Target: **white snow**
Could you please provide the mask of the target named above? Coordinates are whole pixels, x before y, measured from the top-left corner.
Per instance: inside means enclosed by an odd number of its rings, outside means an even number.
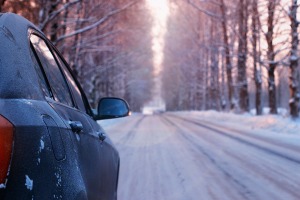
[[[292,98],[289,100],[289,104],[291,104],[295,102],[295,100],[296,99]]]
[[[26,186],[28,190],[32,190],[33,188],[33,180],[30,179],[28,175],[25,175],[25,180],[26,178],[25,182],[25,186]]]
[[[76,136],[77,141],[79,142],[80,141],[80,137],[79,134],[75,134]]]
[[[208,111],[187,111],[171,112],[171,113],[182,117],[193,118],[206,122],[205,121],[218,125],[226,126],[240,130],[249,131],[253,133],[251,134],[265,135],[269,137],[289,139],[293,143],[299,142],[300,145],[300,118],[295,120],[290,117],[287,110],[283,109],[278,109],[278,115],[265,114],[270,112],[268,108],[264,108],[263,111],[264,114],[260,116],[256,116],[254,109],[249,113],[242,114],[238,114],[227,112],[220,112],[212,110]],[[115,128],[119,126],[130,122],[137,117],[143,115],[135,113],[135,114],[129,117],[116,119],[106,120],[101,121],[97,122],[105,129]]]
[[[292,55],[290,58],[291,61],[297,61],[298,59],[299,58],[295,55]]]
[[[300,183],[300,158],[299,154],[300,146],[300,120],[292,121],[285,110],[279,110],[280,115],[268,115],[256,116],[250,113],[239,115],[232,113],[222,113],[214,111],[204,111],[174,112],[161,115],[148,115],[136,114],[130,117],[114,120],[99,121],[112,139],[120,153],[121,163],[118,196],[119,200],[137,200],[141,199],[146,200],[160,199],[169,200],[193,200],[204,199],[208,200],[217,199],[228,200],[251,199],[266,199],[279,200],[283,199],[296,200],[300,199],[300,195],[297,191]]]
[[[45,145],[42,137],[40,140],[40,145],[38,153],[40,156],[40,154],[45,147]],[[37,164],[38,165],[39,165],[41,161],[40,157],[38,157]]]
[[[57,172],[54,174],[57,179],[57,181],[56,186],[59,187],[62,185],[62,179],[60,173],[62,172]]]
[[[211,111],[201,111],[179,112],[175,113],[182,116],[192,116],[201,120],[208,121],[213,123],[227,125],[231,127],[246,129],[256,130],[256,133],[260,129],[264,132],[272,132],[278,134],[300,134],[300,119],[294,120],[290,118],[285,110],[279,110],[281,115],[274,115],[266,114],[259,116],[254,115],[254,112],[250,113],[242,114],[227,113],[223,112]],[[265,108],[264,113],[268,112]]]
[[[41,138],[40,143],[40,151],[44,149],[44,142]]]
[[[138,113],[132,113],[130,116],[122,118],[111,119],[103,120],[99,120],[98,123],[105,129],[109,127],[118,126],[119,126],[120,123],[125,123],[123,122],[131,121],[132,117],[133,116],[138,115],[142,115]]]

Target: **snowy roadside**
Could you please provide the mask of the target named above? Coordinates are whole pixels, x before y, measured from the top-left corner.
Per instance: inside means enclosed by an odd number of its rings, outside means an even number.
[[[289,117],[282,115],[272,115],[266,114],[261,116],[257,116],[250,113],[244,114],[243,115],[231,113],[219,112],[211,110],[209,111],[184,111],[172,112],[172,114],[178,115],[182,117],[187,116],[199,119],[199,120],[211,122],[217,124],[224,125],[230,127],[234,127],[240,129],[259,130],[273,133],[288,134],[296,134],[300,136],[300,119],[293,120]],[[129,117],[114,119],[97,121],[104,128],[111,128],[114,126],[124,123],[131,120],[130,115]],[[141,115],[143,114],[137,113],[132,114],[135,115]]]
[[[139,115],[143,115],[138,113],[132,113],[134,114],[130,114],[132,115],[127,117],[122,118],[110,119],[105,120],[101,120],[97,121],[101,126],[102,127],[105,129],[112,128],[115,126],[119,125],[123,123],[125,123],[131,120],[131,116]]]
[[[291,118],[278,115],[268,115],[256,116],[249,113],[241,115],[230,113],[226,113],[214,111],[191,111],[187,112],[174,112],[174,114],[182,116],[188,116],[196,118],[205,121],[211,122],[216,124],[225,125],[230,127],[234,127],[240,129],[245,129],[257,130],[275,133],[288,134],[296,134],[300,137],[300,119],[292,120]]]

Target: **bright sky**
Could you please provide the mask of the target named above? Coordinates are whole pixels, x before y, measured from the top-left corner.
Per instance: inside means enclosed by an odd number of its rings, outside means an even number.
[[[153,17],[152,36],[153,37],[152,44],[152,49],[154,53],[154,63],[156,70],[160,71],[158,70],[162,67],[160,65],[162,64],[163,56],[164,40],[164,36],[166,32],[166,27],[167,19],[169,15],[169,11],[168,0],[147,0],[147,3],[151,12]]]
[[[168,0],[147,0],[147,3],[152,15],[153,20],[152,27],[152,48],[154,55],[153,63],[155,71],[154,72],[157,77],[158,77],[155,81],[156,86],[154,92],[156,96],[154,98],[154,102],[160,102],[161,100],[161,81],[159,77],[162,67],[163,58],[164,38],[166,31],[167,21],[169,14],[169,4]]]

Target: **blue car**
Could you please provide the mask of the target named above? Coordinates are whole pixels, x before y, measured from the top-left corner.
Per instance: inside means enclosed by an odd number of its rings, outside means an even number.
[[[97,113],[93,112],[90,106],[82,88],[74,76],[65,60],[53,45],[37,27],[27,20],[18,15],[10,13],[0,13],[0,145],[0,199],[14,200],[27,199],[66,199],[71,200],[76,199],[80,200],[89,199],[117,200],[117,190],[120,161],[119,154],[111,141],[96,120],[124,117],[129,115],[129,107],[125,100],[119,98],[107,97],[99,100]]]

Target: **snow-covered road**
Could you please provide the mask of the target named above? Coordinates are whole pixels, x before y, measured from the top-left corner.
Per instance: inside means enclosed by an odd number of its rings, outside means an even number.
[[[187,115],[184,117],[167,113],[162,115],[135,115],[121,120],[115,123],[104,127],[116,145],[121,157],[121,163],[118,194],[118,200],[241,200],[246,199],[259,200],[300,200],[300,143],[296,143],[292,140],[287,140],[283,138],[257,134],[246,128],[241,130],[234,128],[208,123]]]

